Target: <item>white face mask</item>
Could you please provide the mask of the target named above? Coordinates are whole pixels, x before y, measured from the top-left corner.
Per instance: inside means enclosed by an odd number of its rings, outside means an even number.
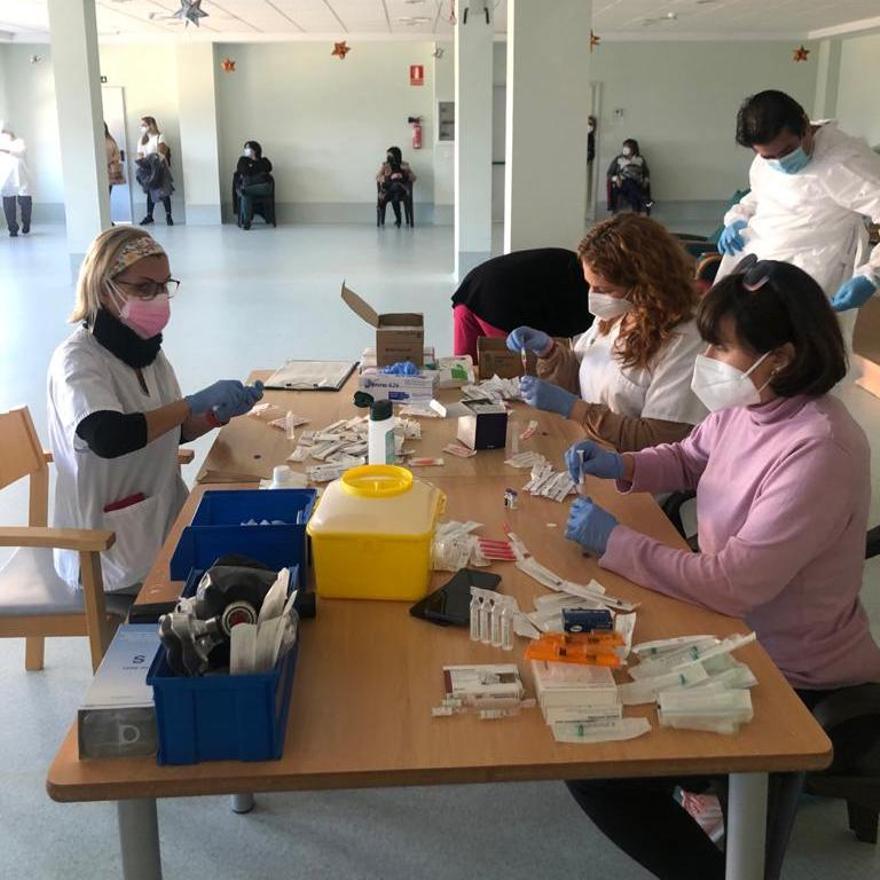
[[[245,148],[243,152],[243,156],[247,158],[253,158],[254,154],[254,153],[253,149],[249,148]]]
[[[694,367],[691,389],[711,413],[725,408],[756,405],[760,403],[760,394],[769,384],[769,379],[759,390],[748,376],[771,354],[768,352],[763,355],[745,372],[727,363],[702,355],[697,355]]]
[[[622,150],[622,154],[623,156],[628,158],[632,156],[633,152],[631,148],[629,147],[623,147]]]
[[[140,131],[142,135],[148,133],[148,126],[144,125],[140,125]]]
[[[588,311],[597,318],[604,320],[613,320],[623,315],[632,308],[632,304],[628,299],[592,291],[588,292]]]

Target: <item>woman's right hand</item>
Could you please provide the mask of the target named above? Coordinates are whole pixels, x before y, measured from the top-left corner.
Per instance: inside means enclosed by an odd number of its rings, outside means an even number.
[[[533,352],[540,357],[546,355],[553,345],[553,341],[549,335],[542,331],[526,326],[520,326],[512,331],[508,336],[506,342],[507,348],[515,352],[520,352],[524,349]]]

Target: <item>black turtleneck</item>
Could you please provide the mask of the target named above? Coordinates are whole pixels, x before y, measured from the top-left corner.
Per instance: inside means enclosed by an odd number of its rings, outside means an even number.
[[[108,409],[90,414],[79,423],[76,429],[77,435],[86,442],[92,452],[103,458],[116,458],[145,447],[147,443],[147,427],[145,415],[141,412],[125,414]],[[94,338],[113,355],[136,371],[153,363],[160,351],[162,339],[161,334],[145,340],[104,309],[100,309],[97,313],[92,331]]]

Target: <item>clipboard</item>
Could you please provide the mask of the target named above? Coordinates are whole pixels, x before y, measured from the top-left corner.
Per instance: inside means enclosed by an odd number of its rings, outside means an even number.
[[[270,389],[302,391],[339,391],[357,367],[357,362],[343,361],[323,361],[289,360],[264,382],[264,387]]]

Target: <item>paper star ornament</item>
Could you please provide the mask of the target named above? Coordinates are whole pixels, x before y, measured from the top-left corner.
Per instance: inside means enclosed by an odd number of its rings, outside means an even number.
[[[348,47],[346,41],[334,43],[334,48],[330,56],[335,56],[342,60],[343,60],[348,52],[352,50]]]

